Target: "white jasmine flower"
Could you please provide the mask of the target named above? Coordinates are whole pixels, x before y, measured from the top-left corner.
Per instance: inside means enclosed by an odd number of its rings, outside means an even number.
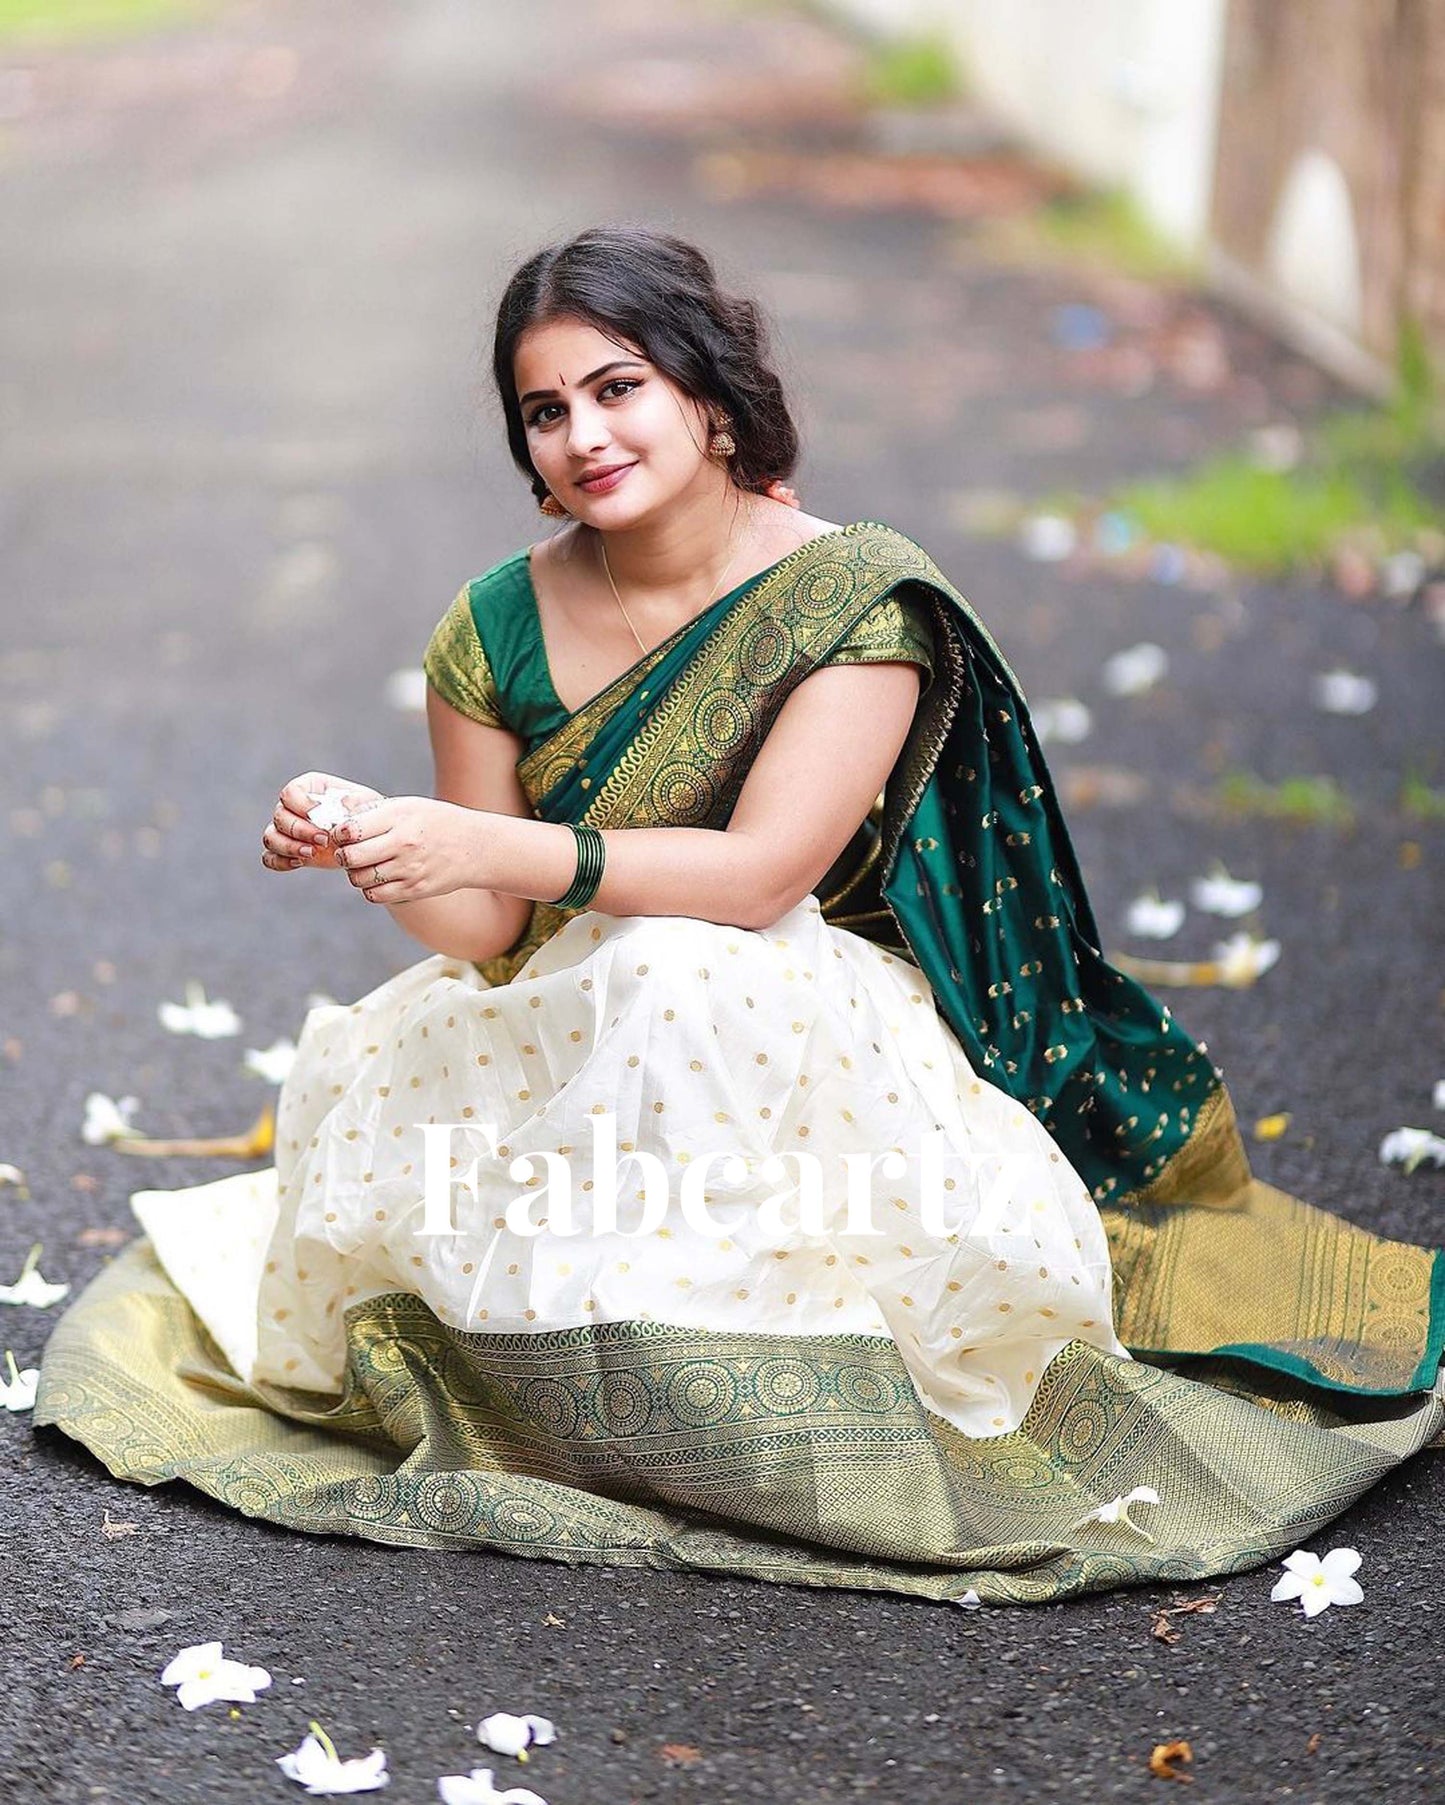
[[[131,1126],[130,1118],[139,1106],[138,1099],[132,1096],[123,1097],[118,1102],[100,1092],[91,1092],[85,1100],[85,1116],[81,1131],[82,1139],[89,1145],[103,1145],[116,1140],[138,1136],[140,1132]]]
[[[342,800],[343,792],[339,789],[330,789],[314,799],[314,805],[307,812],[307,819],[314,826],[321,829],[330,830],[343,824],[349,818],[349,811]]]
[[[1313,687],[1313,697],[1317,706],[1327,712],[1349,715],[1363,714],[1374,707],[1378,698],[1377,685],[1368,677],[1360,676],[1343,669],[1337,669],[1316,676]]]
[[[7,1348],[5,1355],[10,1374],[10,1381],[0,1381],[0,1406],[12,1412],[32,1409],[35,1401],[39,1372],[36,1368],[18,1370],[12,1351]]]
[[[1143,642],[1116,654],[1105,663],[1102,674],[1102,681],[1111,694],[1122,697],[1141,694],[1153,687],[1168,671],[1167,653],[1155,643]]]
[[[968,1610],[976,1610],[982,1608],[982,1601],[975,1589],[970,1588],[959,1598],[953,1601],[958,1607]]]
[[[1259,939],[1245,931],[1214,947],[1212,956],[1220,969],[1219,982],[1230,987],[1245,988],[1253,983],[1276,963],[1281,949],[1280,941]]]
[[[1438,1110],[1445,1110],[1445,1079],[1437,1080],[1433,1088],[1432,1099],[1433,1107]]]
[[[1298,1550],[1286,1557],[1283,1564],[1288,1570],[1272,1589],[1271,1600],[1278,1602],[1300,1599],[1305,1617],[1313,1618],[1331,1605],[1354,1605],[1363,1601],[1363,1590],[1352,1576],[1361,1563],[1361,1555],[1353,1548],[1335,1548],[1321,1558],[1312,1553]]]
[[[1262,885],[1254,881],[1233,879],[1222,865],[1216,864],[1208,877],[1194,881],[1191,886],[1191,899],[1195,907],[1206,912],[1231,918],[1243,915],[1259,907],[1263,897]]]
[[[160,1674],[160,1684],[178,1687],[177,1696],[182,1707],[190,1711],[215,1701],[254,1703],[258,1692],[271,1685],[271,1675],[264,1669],[223,1658],[221,1641],[182,1648]]]
[[[496,1753],[515,1756],[520,1760],[526,1760],[526,1751],[529,1745],[544,1746],[555,1741],[555,1727],[549,1719],[532,1715],[516,1716],[503,1712],[488,1716],[478,1727],[478,1738]]]
[[[66,1283],[52,1283],[44,1280],[38,1269],[38,1261],[43,1244],[35,1244],[30,1250],[16,1283],[8,1286],[0,1285],[0,1302],[46,1309],[67,1295],[71,1287]]]
[[[493,1769],[473,1769],[469,1776],[443,1776],[438,1779],[438,1792],[442,1805],[546,1805],[546,1801],[533,1791],[523,1787],[513,1787],[498,1791],[493,1782]]]
[[[0,1186],[7,1185],[12,1185],[23,1190],[27,1187],[23,1172],[12,1164],[0,1164]]]
[[[375,1747],[368,1756],[341,1762],[330,1739],[319,1723],[311,1721],[308,1727],[311,1732],[294,1751],[275,1758],[285,1775],[301,1784],[311,1795],[333,1795],[377,1790],[389,1785],[385,1751]]]
[[[1126,924],[1129,932],[1137,936],[1156,939],[1166,939],[1173,936],[1182,924],[1186,912],[1183,902],[1162,900],[1156,889],[1133,899],[1126,913]]]
[[[1152,1543],[1155,1538],[1133,1521],[1130,1515],[1130,1506],[1137,1503],[1159,1504],[1159,1494],[1152,1487],[1136,1486],[1127,1495],[1122,1495],[1086,1514],[1077,1521],[1075,1528],[1092,1521],[1124,1527]]]
[[[1445,1164],[1445,1140],[1426,1129],[1402,1127],[1385,1136],[1380,1145],[1378,1158],[1387,1165],[1401,1165],[1407,1174],[1412,1172],[1428,1158],[1437,1168]]]
[[[175,1033],[188,1033],[207,1039],[226,1037],[239,1033],[242,1023],[229,1003],[221,1000],[208,1001],[203,986],[189,980],[186,985],[187,1002],[183,1005],[170,1002],[161,1002],[157,1014],[163,1026]]]
[[[246,1049],[243,1058],[244,1068],[253,1072],[269,1083],[277,1085],[283,1084],[291,1069],[298,1049],[294,1041],[280,1037],[264,1050]]]
[[[1092,728],[1092,716],[1086,705],[1073,697],[1041,701],[1030,709],[1030,714],[1039,744],[1057,741],[1064,743],[1077,743],[1087,737]]]
[[[426,707],[426,694],[427,680],[423,669],[417,667],[400,669],[392,672],[386,680],[385,693],[388,704],[401,712],[424,712]]]

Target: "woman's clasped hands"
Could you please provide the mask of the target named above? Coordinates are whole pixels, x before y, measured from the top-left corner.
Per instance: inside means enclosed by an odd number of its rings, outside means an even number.
[[[263,865],[277,871],[333,866],[344,869],[352,886],[374,903],[406,903],[443,895],[476,884],[477,812],[434,799],[414,796],[386,797],[374,789],[326,773],[309,772],[291,780],[281,791],[271,821],[263,834]]]

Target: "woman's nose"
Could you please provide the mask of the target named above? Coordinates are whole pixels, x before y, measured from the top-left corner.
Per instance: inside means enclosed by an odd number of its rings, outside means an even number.
[[[568,450],[578,456],[591,454],[611,441],[605,418],[600,409],[584,404],[577,404],[571,409],[568,437]]]

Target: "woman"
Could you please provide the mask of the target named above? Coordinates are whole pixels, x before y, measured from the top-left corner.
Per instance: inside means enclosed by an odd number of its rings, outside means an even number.
[[[1253,1180],[1220,1072],[1153,998],[1108,965],[1019,687],[984,627],[919,546],[883,524],[819,521],[787,504],[797,441],[751,305],[723,295],[699,250],[653,233],[597,229],[531,258],[503,297],[494,362],[513,457],[560,531],[463,588],[426,650],[436,798],[393,797],[321,772],[288,783],[263,838],[270,869],[332,863],[430,952],[356,1004],[312,1009],[279,1107],[275,1170],[133,1199],[145,1234],[79,1298],[48,1346],[35,1416],[85,1440],[117,1474],[149,1484],[180,1476],[245,1511],[300,1529],[608,1563],[704,1568],[791,1581],[1023,1603],[1150,1578],[1191,1579],[1260,1564],[1308,1537],[1441,1426],[1442,1280],[1437,1253],[1383,1241]]]

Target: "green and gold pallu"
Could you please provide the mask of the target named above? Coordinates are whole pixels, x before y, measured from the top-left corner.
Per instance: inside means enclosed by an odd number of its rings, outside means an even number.
[[[1253,1178],[1222,1076],[1166,1009],[1107,961],[1019,684],[974,612],[911,539],[867,521],[811,542],[649,654],[519,761],[519,775],[539,817],[598,826],[726,826],[755,752],[791,690],[889,594],[925,602],[932,622],[934,672],[882,799],[818,891],[825,918],[912,958],[974,1067],[1033,1110],[1094,1192],[1114,1258],[1116,1326],[1133,1362],[1073,1342],[1052,1360],[1017,1431],[974,1440],[922,1406],[892,1341],[869,1336],[763,1336],[622,1321],[525,1336],[455,1331],[406,1293],[366,1299],[346,1311],[349,1365],[341,1400],[239,1381],[142,1240],[103,1271],[58,1326],[46,1353],[35,1416],[85,1440],[117,1474],[149,1484],[180,1476],[237,1508],[307,1532],[337,1531],[408,1546],[497,1548],[564,1561],[696,1569],[950,1599],[1032,1603],[1133,1582],[1197,1579],[1256,1566],[1296,1546],[1439,1432],[1445,1411],[1436,1383],[1445,1335],[1445,1257],[1374,1236]],[[540,902],[516,947],[477,968],[493,984],[509,981],[568,916]],[[1160,1492],[1144,1536],[1084,1517],[1141,1482]]]

